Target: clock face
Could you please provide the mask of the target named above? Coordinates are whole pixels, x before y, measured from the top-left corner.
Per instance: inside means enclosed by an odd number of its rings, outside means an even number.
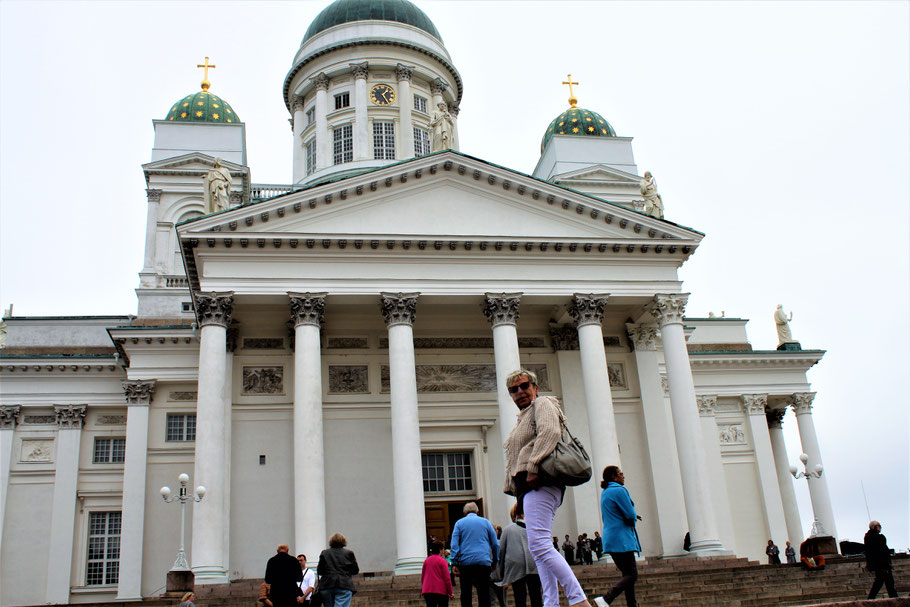
[[[395,91],[391,86],[384,84],[375,84],[370,91],[370,98],[375,104],[382,105],[390,105],[395,99]]]

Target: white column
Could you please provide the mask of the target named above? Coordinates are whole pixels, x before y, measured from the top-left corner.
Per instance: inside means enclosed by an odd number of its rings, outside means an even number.
[[[295,327],[294,379],[294,461],[295,553],[305,553],[312,562],[325,546],[327,539],[325,496],[322,378],[320,331],[324,313],[325,293],[289,293],[291,317]]]
[[[723,460],[716,419],[717,399],[716,395],[697,396],[697,404],[699,413],[701,433],[705,450],[711,496],[721,542],[727,549],[736,553],[736,543]]]
[[[143,269],[140,273],[141,287],[154,287],[156,282],[155,277],[156,270],[155,266],[157,231],[159,208],[162,190],[158,189],[147,189],[147,196],[148,203],[147,208],[147,215]]]
[[[515,425],[518,411],[505,385],[505,380],[508,374],[521,368],[516,324],[519,317],[519,306],[521,293],[503,293],[499,294],[487,293],[483,310],[484,314],[491,324],[493,333],[497,396],[501,441],[503,445]]]
[[[8,491],[15,429],[18,422],[21,409],[19,405],[6,406],[0,406],[0,551],[2,551],[2,536],[5,518],[5,507]]]
[[[72,567],[81,431],[87,407],[83,405],[68,405],[66,406],[54,406],[57,426],[56,463],[48,555],[49,555],[46,588],[46,603],[69,603]]]
[[[638,375],[653,487],[656,503],[662,556],[671,556],[683,554],[683,542],[685,534],[688,530],[685,511],[683,507],[683,494],[677,450],[669,410],[666,405],[660,377],[657,347],[657,324],[646,323],[642,324],[627,324],[626,329],[633,347]]]
[[[332,157],[331,142],[329,138],[328,125],[327,121],[328,107],[327,91],[329,84],[329,79],[325,73],[321,73],[312,79],[316,90],[315,114],[316,124],[316,171],[326,168],[332,165]]]
[[[426,530],[422,475],[416,373],[413,339],[413,323],[416,315],[417,293],[382,293],[381,312],[388,327],[392,439],[393,449],[393,472],[397,557],[395,574],[411,574],[421,571],[423,561],[426,557]]]
[[[683,490],[693,554],[700,555],[726,553],[719,539],[710,490],[694,387],[683,328],[683,316],[688,294],[657,294],[649,309],[660,325],[677,446],[682,476]]]
[[[127,380],[123,384],[127,405],[127,424],[122,497],[122,520],[120,548],[119,578],[117,592],[117,600],[142,600],[141,590],[146,490],[147,455],[149,422],[149,407],[156,384],[156,380]]]
[[[410,87],[410,83],[412,75],[412,67],[398,63],[396,73],[399,87],[398,94],[399,112],[401,135],[400,139],[402,148],[398,156],[400,160],[414,157],[415,153],[414,148],[412,118],[412,111],[414,103]]]
[[[609,465],[621,466],[616,427],[603,338],[602,325],[603,314],[609,295],[575,294],[568,310],[576,322],[577,327],[589,431],[592,438],[590,447],[594,478],[599,479],[604,468]]]
[[[295,94],[292,98],[292,134],[293,142],[292,151],[293,155],[292,182],[296,183],[306,177],[306,154],[303,146],[302,133],[306,126],[304,98]]]
[[[767,419],[771,444],[778,481],[780,489],[788,535],[786,539],[790,541],[792,545],[797,546],[802,542],[804,538],[801,526],[798,506],[793,485],[794,480],[789,471],[789,464],[782,426],[783,417],[787,411],[783,409],[772,409],[767,412]]]
[[[436,78],[430,83],[430,87],[432,96],[432,106],[429,108],[431,116],[436,109],[439,103],[445,104],[446,102],[443,97],[443,94],[448,87],[448,86],[441,78]]]
[[[452,138],[452,149],[456,151],[460,149],[460,141],[458,133],[458,122],[457,118],[460,112],[460,106],[453,104],[448,104],[448,109],[450,114],[453,118],[454,128]]]
[[[804,453],[808,455],[807,469],[812,472],[817,465],[823,464],[814,423],[811,413],[815,392],[794,394],[790,403],[796,414],[802,448]],[[837,534],[831,501],[824,472],[820,478],[808,478],[809,491],[815,517],[821,525],[825,534],[836,538]]]
[[[233,293],[198,293],[196,297],[197,320],[200,326],[200,344],[194,482],[206,488],[206,497],[193,508],[192,551],[191,563],[197,584],[225,583],[229,582],[224,560],[224,527],[227,523],[224,498],[228,480],[225,473],[227,463],[225,440],[225,409],[223,397],[223,386],[228,379],[226,373],[227,328],[231,321]]]
[[[371,138],[368,131],[367,108],[367,86],[366,81],[368,74],[368,61],[357,64],[350,64],[351,69],[354,80],[354,96],[353,100],[355,117],[353,127],[354,149],[354,161],[372,159],[371,146]]]
[[[227,330],[227,346],[225,354],[225,376],[226,380],[223,385],[222,394],[222,399],[224,406],[224,456],[225,460],[224,475],[225,482],[223,500],[224,506],[223,547],[223,565],[226,571],[230,573],[230,540],[231,522],[232,456],[232,434],[233,388],[232,384],[234,352],[236,348],[238,328],[232,328]]]
[[[767,394],[747,394],[742,396],[743,408],[746,415],[752,438],[758,474],[769,533],[769,539],[774,539],[775,543],[782,544],[787,536],[787,530],[777,473],[775,466],[770,436],[767,425],[766,411],[767,407]]]

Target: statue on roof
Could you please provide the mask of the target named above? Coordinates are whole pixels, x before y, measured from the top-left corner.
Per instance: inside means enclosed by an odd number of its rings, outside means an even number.
[[[792,310],[788,318],[781,305],[778,303],[774,316],[780,346],[786,343],[794,343],[795,341],[792,336],[789,324],[793,317]]]
[[[644,212],[648,215],[662,219],[664,218],[664,209],[661,197],[657,190],[656,183],[650,171],[646,171],[640,183],[640,191],[644,198]]]
[[[227,168],[223,166],[221,158],[216,158],[213,167],[204,177],[205,187],[205,196],[206,212],[210,213],[228,209],[230,205],[230,189],[232,181],[230,172]]]
[[[455,118],[448,110],[448,106],[444,103],[439,103],[432,116],[430,126],[432,130],[431,141],[431,151],[435,152],[447,149],[452,149],[454,146],[454,140]]]

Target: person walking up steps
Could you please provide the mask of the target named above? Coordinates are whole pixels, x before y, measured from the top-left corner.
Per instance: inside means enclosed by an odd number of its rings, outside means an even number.
[[[625,476],[618,466],[608,466],[603,471],[602,480],[601,511],[604,528],[602,538],[604,551],[608,552],[622,574],[621,578],[610,591],[594,600],[596,607],[605,607],[613,602],[620,594],[625,593],[627,607],[638,607],[635,595],[635,583],[638,576],[636,560],[636,553],[642,552],[635,526],[639,519],[628,491],[624,486]]]

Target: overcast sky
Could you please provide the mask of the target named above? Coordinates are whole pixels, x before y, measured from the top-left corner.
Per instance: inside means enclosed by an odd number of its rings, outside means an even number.
[[[861,541],[868,521],[861,481],[872,517],[881,520],[891,546],[904,551],[910,546],[908,440],[910,397],[910,173],[910,2],[841,2],[417,2],[437,26],[466,86],[458,123],[462,152],[527,173],[534,170],[544,129],[567,105],[566,75],[571,72],[580,106],[602,113],[620,136],[631,136],[639,169],[654,172],[669,219],[708,234],[682,271],[691,317],[714,313],[746,318],[754,349],[774,349],[777,343],[772,314],[778,302],[794,314],[792,330],[805,349],[826,349],[826,357],[808,373],[816,396],[814,413],[840,537]],[[226,98],[247,126],[248,159],[254,183],[289,183],[291,175],[291,134],[281,93],[283,80],[309,23],[328,2],[50,2],[0,1],[0,304],[18,315],[87,315],[136,313],[135,289],[143,255],[146,202],[141,164],[150,161],[153,118],[162,119],[175,100],[198,90],[205,55],[218,67],[210,73],[212,92]],[[800,453],[795,421],[790,413],[784,423],[791,461]],[[812,518],[805,481],[795,483],[806,530]]]

